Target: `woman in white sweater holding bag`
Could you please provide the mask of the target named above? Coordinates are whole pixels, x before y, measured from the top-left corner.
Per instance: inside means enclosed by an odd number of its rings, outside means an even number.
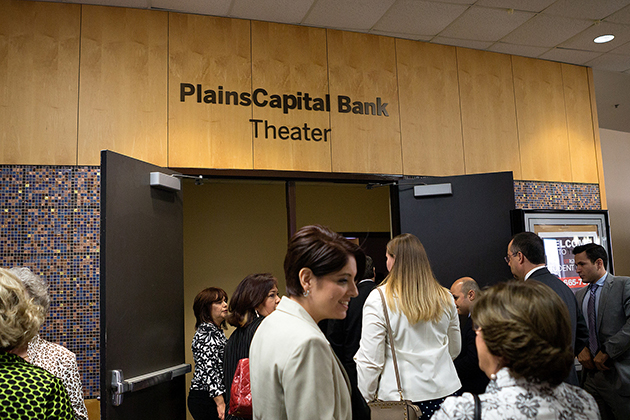
[[[404,399],[414,402],[422,411],[422,419],[429,419],[446,397],[454,394],[461,386],[452,360],[460,353],[461,341],[458,317],[454,300],[449,291],[438,283],[433,274],[424,248],[418,238],[410,234],[402,234],[392,239],[387,246],[387,267],[390,272],[383,285],[379,287],[385,296]],[[354,355],[357,366],[359,389],[366,400],[400,401],[393,361],[387,334],[387,325],[380,293],[376,288],[366,300],[363,310],[363,325],[359,351]]]

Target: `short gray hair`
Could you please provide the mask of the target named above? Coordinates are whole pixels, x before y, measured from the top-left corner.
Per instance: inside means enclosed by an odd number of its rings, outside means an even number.
[[[11,273],[17,277],[23,284],[28,294],[33,300],[35,304],[42,307],[44,311],[44,316],[48,313],[50,305],[50,298],[48,292],[48,284],[41,278],[26,267],[15,267],[8,270]]]

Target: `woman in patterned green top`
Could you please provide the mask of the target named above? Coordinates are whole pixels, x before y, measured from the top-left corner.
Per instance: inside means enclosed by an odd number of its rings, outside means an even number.
[[[34,337],[43,321],[43,309],[35,304],[28,298],[21,282],[5,269],[0,268],[0,420],[9,419],[30,420],[49,419],[70,420],[74,419],[73,411],[67,394],[61,381],[43,369],[32,365],[11,352],[20,350],[24,346]]]

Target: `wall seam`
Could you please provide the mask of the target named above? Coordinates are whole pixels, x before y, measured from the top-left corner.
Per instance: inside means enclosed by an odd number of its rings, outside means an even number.
[[[466,150],[464,136],[463,110],[462,103],[462,96],[460,80],[459,61],[458,47],[454,47],[455,49],[456,70],[457,80],[458,94],[458,98],[460,117],[460,129],[462,149],[462,153],[464,174],[468,175],[467,167],[466,162]]]
[[[329,102],[330,102],[331,91],[330,86],[330,69],[329,46],[329,39],[328,35],[330,29],[325,29],[326,58],[327,76],[327,87]],[[328,146],[329,147],[330,163],[330,172],[333,173],[335,172],[334,168],[333,159],[333,149],[332,145],[334,140],[334,136],[332,128],[332,112],[330,109],[328,113],[329,121],[329,126],[331,134],[331,140]]]
[[[166,166],[170,168],[170,58],[171,54],[170,47],[170,28],[171,12],[168,12],[167,17],[167,46],[166,69]]]
[[[398,40],[394,39],[395,70],[396,72],[397,98],[398,105],[399,125],[400,152],[401,162],[401,175],[405,176],[404,158],[403,141],[402,118],[400,92],[400,82],[398,60]]]
[[[76,140],[75,165],[78,166],[79,164],[80,130],[80,103],[81,81],[81,63],[82,41],[82,27],[83,9],[83,5],[80,5],[79,14],[79,34],[78,57],[77,82],[77,109],[76,114],[77,116],[76,129],[77,127]]]
[[[253,29],[252,20],[249,20],[250,42],[250,92],[254,92],[253,85],[254,72],[253,61]],[[254,130],[252,129],[252,125],[250,122],[251,142],[251,159],[252,169],[256,169],[255,162],[255,143]],[[250,119],[254,119],[254,107],[250,105]]]
[[[520,136],[519,121],[518,110],[516,92],[515,80],[514,69],[513,57],[514,56],[510,55],[510,67],[512,78],[511,76],[512,82],[513,96],[515,117],[516,129],[518,149],[518,156],[520,172],[520,178],[524,180],[523,166],[522,159],[521,140]]]
[[[561,62],[560,65],[561,72],[560,73],[561,77],[563,92],[564,108],[565,120],[565,125],[567,136],[567,144],[569,152],[569,165],[571,177],[571,182],[576,182],[574,177],[573,166],[572,154],[571,139],[569,127],[567,104],[565,77],[564,65]]]

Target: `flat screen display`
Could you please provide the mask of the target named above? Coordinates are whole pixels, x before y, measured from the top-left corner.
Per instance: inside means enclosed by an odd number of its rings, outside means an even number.
[[[576,271],[573,249],[578,246],[590,243],[595,243],[603,246],[609,253],[606,218],[604,214],[584,214],[524,213],[526,230],[537,234],[543,239],[548,269],[572,289],[576,289],[586,286],[581,280]]]

